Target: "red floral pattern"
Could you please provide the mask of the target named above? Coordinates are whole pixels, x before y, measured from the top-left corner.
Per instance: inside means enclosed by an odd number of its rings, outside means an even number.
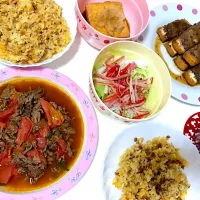
[[[184,135],[187,135],[190,139],[195,144],[199,151],[200,153],[200,112],[196,113],[189,117],[185,124],[184,129]]]

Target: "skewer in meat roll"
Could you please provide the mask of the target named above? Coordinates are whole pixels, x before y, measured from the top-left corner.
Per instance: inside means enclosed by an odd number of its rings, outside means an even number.
[[[191,66],[195,66],[200,63],[200,43],[196,45],[187,51],[183,54],[183,57]]]
[[[185,52],[196,44],[200,42],[200,22],[197,23],[193,25],[193,26],[189,28],[185,31],[178,37],[175,39],[174,39],[172,43],[174,48],[178,53],[178,54],[182,54],[185,53]]]
[[[163,43],[164,42],[171,40],[176,37],[183,33],[184,31],[188,29],[191,25],[186,19],[179,19],[181,20],[176,20],[170,23],[168,23],[168,24],[158,28],[157,31],[157,33]]]
[[[191,69],[190,69],[183,73],[183,76],[187,82],[190,86],[194,86],[198,84],[200,84],[200,65],[198,65],[196,66]]]

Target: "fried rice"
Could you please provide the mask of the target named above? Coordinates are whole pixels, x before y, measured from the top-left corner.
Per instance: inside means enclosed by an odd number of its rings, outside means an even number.
[[[67,24],[66,20],[62,16],[62,8],[53,1],[55,0],[0,0],[0,58],[9,61],[16,63],[27,64],[31,64],[40,62],[50,58],[54,55],[62,51],[67,45],[71,41],[70,35],[70,31]]]
[[[188,189],[190,185],[185,174],[181,171],[190,164],[179,154],[179,149],[175,148],[172,144],[168,142],[169,137],[159,137],[149,141],[143,144],[144,138],[138,138],[140,139],[135,138],[135,144],[131,148],[127,149],[121,157],[119,164],[119,169],[115,173],[115,178],[113,183],[117,188],[122,190],[122,195],[121,200],[184,200]]]

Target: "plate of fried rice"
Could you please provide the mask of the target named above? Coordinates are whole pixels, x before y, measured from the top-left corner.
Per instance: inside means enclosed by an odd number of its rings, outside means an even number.
[[[104,184],[103,184],[107,200],[165,200],[196,200],[200,199],[199,187],[200,177],[199,171],[200,165],[200,156],[198,150],[192,142],[178,130],[166,124],[162,124],[153,122],[149,122],[145,124],[138,124],[123,131],[115,140],[111,146],[105,159],[103,175]]]
[[[4,0],[0,2],[0,62],[5,65],[12,66],[25,67],[40,66],[51,62],[61,57],[64,53],[68,51],[75,39],[77,28],[75,13],[71,12],[74,8],[74,1],[42,0],[14,0],[4,1]]]

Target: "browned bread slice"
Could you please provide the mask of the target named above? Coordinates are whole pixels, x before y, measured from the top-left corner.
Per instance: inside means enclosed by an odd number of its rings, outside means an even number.
[[[86,19],[91,26],[98,31],[108,36],[119,38],[125,38],[130,37],[130,31],[128,22],[125,17],[122,3],[118,2],[113,2],[107,1],[103,3],[88,3],[86,6]]]
[[[200,63],[200,44],[198,44],[196,45],[187,51],[183,54],[183,58],[192,66],[195,66]]]
[[[164,45],[168,53],[171,57],[174,57],[177,53],[173,47],[172,42],[173,41],[168,41],[170,42],[166,42]]]
[[[190,66],[189,65],[183,58],[182,56],[176,56],[178,57],[174,58],[174,62],[179,69],[183,71],[187,70]]]
[[[158,28],[157,30],[157,34],[158,34],[162,42],[165,42],[173,39],[181,34],[191,26],[191,24],[185,19],[179,19],[181,20],[176,20],[163,26]]]

